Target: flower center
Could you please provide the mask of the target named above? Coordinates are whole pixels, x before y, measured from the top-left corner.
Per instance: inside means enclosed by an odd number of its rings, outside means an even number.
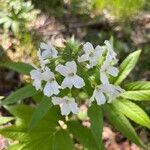
[[[70,77],[72,77],[76,74],[72,73],[69,73],[68,76]]]
[[[96,90],[99,92],[102,90],[98,87],[96,87]]]
[[[55,79],[54,78],[50,78],[49,81],[50,82],[54,82]]]
[[[89,55],[89,57],[94,57],[94,52],[91,52]]]

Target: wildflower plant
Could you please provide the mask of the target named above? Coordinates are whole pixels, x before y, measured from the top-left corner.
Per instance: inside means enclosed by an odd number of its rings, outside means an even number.
[[[22,0],[1,0],[0,3],[0,25],[2,25],[5,32],[8,32],[10,30],[16,35],[20,30],[20,28],[24,30],[25,27],[26,29],[29,25],[29,22],[33,22],[33,19],[34,21],[36,17],[39,12],[38,10],[35,10],[33,5],[30,0],[26,2]]]
[[[142,50],[138,50],[132,53],[119,65],[117,55],[112,45],[109,41],[105,41],[103,45],[98,45],[95,47],[89,42],[87,42],[82,45],[77,44],[72,38],[63,49],[57,48],[51,44],[41,43],[37,52],[38,62],[35,64],[31,63],[31,65],[22,63],[6,62],[2,64],[4,66],[28,75],[31,77],[31,83],[13,93],[2,101],[0,106],[4,106],[9,112],[15,116],[4,122],[5,123],[13,119],[16,119],[16,123],[12,126],[0,129],[0,134],[20,142],[9,147],[9,149],[41,149],[49,150],[57,149],[70,150],[75,149],[74,145],[78,140],[87,150],[101,150],[105,148],[102,141],[103,121],[104,117],[119,131],[130,140],[141,147],[147,148],[138,136],[128,118],[136,123],[145,127],[150,128],[150,119],[146,112],[136,104],[137,102],[150,100],[150,83],[145,81],[138,81],[125,84],[121,84],[136,64]],[[87,106],[87,110],[86,119],[89,119],[90,127],[85,127],[81,124],[82,120],[78,115],[82,112],[80,108],[83,104]],[[31,96],[38,104],[35,108],[22,104],[22,100]],[[10,105],[15,103],[17,105]]]

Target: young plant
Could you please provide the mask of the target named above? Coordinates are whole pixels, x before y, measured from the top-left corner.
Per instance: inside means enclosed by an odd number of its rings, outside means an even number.
[[[0,25],[3,25],[3,27],[5,31],[6,32],[10,30],[16,35],[19,31],[21,29],[22,29],[26,28],[29,23],[29,22],[33,22],[33,21],[36,17],[39,12],[36,10],[34,10],[34,7],[30,1],[25,2],[22,0],[1,0],[0,5]]]
[[[140,139],[128,119],[128,118],[138,124],[145,127],[150,128],[150,117],[135,103],[137,102],[150,100],[150,82],[142,81],[138,81],[130,83],[124,85],[120,85],[135,66],[142,50],[138,50],[132,53],[117,68],[117,55],[109,41],[105,41],[103,46],[98,45],[94,48],[92,44],[88,42],[85,43],[82,49],[78,44],[71,40],[64,49],[59,49],[59,51],[51,44],[41,43],[38,51],[37,52],[38,60],[37,64],[28,65],[23,63],[6,62],[2,65],[30,76],[32,80],[31,84],[29,84],[13,93],[1,102],[1,106],[3,106],[12,114],[13,114],[16,121],[14,125],[0,129],[1,134],[18,142],[18,143],[9,147],[9,150],[19,149],[24,150],[36,150],[34,149],[55,150],[59,149],[68,150],[72,150],[76,149],[74,144],[79,142],[83,147],[83,149],[94,150],[103,150],[104,146],[102,140],[103,122],[104,117],[119,131],[130,140],[136,144],[146,149],[146,147]],[[84,127],[81,123],[82,121],[80,116],[81,112],[80,106],[84,103],[88,107],[87,116],[90,122],[90,127]],[[37,106],[35,108],[22,104],[22,100],[31,96],[37,102]],[[4,121],[5,123],[13,119],[9,117],[6,121],[7,116]]]

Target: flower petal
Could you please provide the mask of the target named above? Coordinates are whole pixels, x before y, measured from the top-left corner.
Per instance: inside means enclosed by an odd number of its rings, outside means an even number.
[[[115,77],[117,76],[119,72],[118,68],[111,66],[107,68],[107,70],[108,74],[109,74]]]
[[[43,42],[40,43],[40,48],[46,50],[50,48],[49,45]]]
[[[61,86],[63,89],[68,87],[69,88],[71,89],[72,87],[73,86],[71,77],[65,77],[61,85]]]
[[[104,71],[100,71],[100,79],[103,84],[109,84],[109,81],[107,76],[105,72]]]
[[[33,69],[33,71],[32,69],[30,73],[31,79],[37,79],[42,80],[42,75],[40,71],[35,69]]]
[[[60,91],[59,90],[59,86],[57,82],[56,81],[52,81],[54,82],[51,82],[51,86],[53,93],[53,94],[57,95]]]
[[[45,81],[49,81],[51,78],[55,78],[54,75],[53,71],[52,73],[51,70],[47,67],[46,67],[44,72],[42,73],[43,77],[44,82]]]
[[[58,52],[53,46],[52,48],[52,54],[53,58],[57,58]]]
[[[49,44],[49,45],[45,43],[41,43],[40,46],[41,49],[45,49],[44,50],[41,55],[42,55],[43,59],[45,59],[49,57],[51,57],[56,58],[58,53],[56,49],[54,48],[52,44]]]
[[[53,91],[52,87],[50,82],[47,82],[43,90],[44,94],[45,95],[49,97],[53,95],[54,94]]]
[[[77,107],[77,103],[74,102],[74,101],[70,101],[72,102],[69,102],[69,106],[71,111],[75,114],[77,114],[79,112],[79,108]]]
[[[52,103],[55,105],[62,105],[65,101],[63,98],[57,97],[52,97]]]
[[[84,50],[86,54],[88,54],[92,51],[94,51],[94,47],[93,46],[90,42],[86,42],[83,46],[83,50]]]
[[[84,62],[88,60],[89,60],[89,55],[88,54],[84,54],[80,57],[78,57],[78,62]]]
[[[76,75],[72,77],[71,80],[73,85],[77,88],[82,88],[85,84],[84,80],[80,77],[80,76]]]
[[[75,61],[67,61],[69,62],[65,62],[67,63],[65,64],[67,69],[69,73],[73,73],[76,74],[77,70],[77,66]]]
[[[42,52],[42,56],[44,60],[45,59],[52,56],[52,54],[51,50],[46,50]]]
[[[110,56],[115,60],[116,60],[116,57],[117,55],[114,51],[112,47],[112,46],[109,41],[106,40],[104,43],[105,43],[108,51],[109,54],[110,52]]]
[[[106,101],[106,99],[103,93],[99,91],[95,93],[95,98],[98,105],[101,105],[105,103]]]
[[[97,65],[97,61],[96,57],[92,57],[94,58],[90,58],[89,61],[90,68],[91,68]]]
[[[67,66],[59,65],[57,66],[56,66],[55,70],[61,74],[61,75],[65,76],[69,75],[67,74],[69,73],[67,68],[65,67]]]
[[[61,114],[67,116],[70,112],[70,108],[68,104],[66,103],[64,103],[61,107]]]
[[[33,84],[33,86],[37,89],[35,90],[40,90],[38,89],[42,90],[41,80],[34,80],[32,84]]]
[[[97,45],[95,49],[95,51],[97,58],[100,58],[102,56],[103,50],[101,46]]]

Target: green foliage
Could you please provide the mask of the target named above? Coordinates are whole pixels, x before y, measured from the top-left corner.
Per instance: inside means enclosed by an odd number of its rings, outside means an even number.
[[[12,117],[4,117],[0,116],[0,125],[4,124],[12,120],[14,120],[14,118]]]
[[[82,145],[83,143],[83,146],[89,150],[99,150],[99,146],[98,146],[96,141],[95,138],[94,138],[92,133],[90,129],[87,128],[82,126],[78,121],[69,121],[68,123],[67,121],[68,129],[72,134],[73,134],[75,139],[77,139]]]
[[[43,96],[42,100],[39,104],[34,112],[30,122],[29,125],[29,126],[28,130],[31,131],[37,124],[46,114],[49,110],[50,108],[51,106],[52,108],[52,104],[50,100],[51,100],[51,98],[44,96]]]
[[[124,1],[120,0],[85,0],[71,0],[70,5],[71,5],[71,9],[74,14],[87,15],[92,16],[94,14],[96,16],[98,16],[103,13],[104,10],[107,10],[107,13],[112,16],[116,19],[123,20],[127,20],[125,19],[130,18],[137,13],[142,9],[145,3],[145,0],[128,0]]]
[[[95,104],[94,104],[89,108],[88,112],[89,118],[90,116],[91,126],[91,131],[93,135],[93,137],[94,137],[96,141],[98,146],[99,146],[99,149],[102,149],[102,140],[103,124],[103,116],[101,107]]]
[[[119,74],[117,78],[116,78],[114,83],[117,85],[119,85],[127,76],[132,70],[135,66],[139,58],[141,51],[142,50],[138,50],[130,54],[129,55],[121,64],[119,67]]]
[[[124,99],[120,99],[115,101],[114,100],[113,106],[116,107],[117,111],[118,110],[126,116],[135,122],[139,124],[148,128],[150,128],[150,119],[146,113],[137,105],[134,103],[128,100]]]
[[[136,91],[127,91],[121,94],[122,97],[125,98],[137,101],[149,101],[150,99],[150,90],[138,90]]]
[[[9,31],[9,28],[15,34],[19,32],[19,30],[25,28],[30,21],[33,21],[36,16],[38,12],[39,11],[34,10],[34,8],[31,2],[30,1],[26,2],[25,2],[22,0],[2,0],[0,3],[0,24],[2,24],[5,31]]]
[[[150,81],[135,81],[137,82],[133,82],[126,84],[124,88],[125,88],[125,89],[130,91],[131,89],[132,91],[136,90],[134,91],[139,90],[150,90]]]
[[[109,13],[115,17],[117,19],[123,19],[121,20],[129,18],[135,14],[139,12],[140,9],[144,6],[145,2],[145,0],[124,0],[126,1],[120,0],[94,0],[95,4],[96,5],[94,5],[96,9],[98,12],[102,12],[104,9],[108,9]]]
[[[1,106],[4,105],[12,104],[22,100],[26,98],[31,97],[39,92],[30,84],[17,90],[10,95],[0,103]]]
[[[54,150],[58,150],[62,149],[67,150],[75,150],[75,148],[71,139],[67,131],[60,129],[62,130],[57,131],[57,132],[54,138],[53,147],[52,149]]]
[[[57,107],[52,107],[47,114],[36,127],[33,131],[29,133],[27,132],[28,124],[28,120],[31,119],[34,109],[28,106],[20,105],[21,106],[17,106],[7,107],[7,108],[16,118],[16,125],[10,126],[12,127],[5,127],[7,128],[0,129],[0,133],[4,135],[9,138],[14,139],[19,141],[20,143],[15,146],[11,146],[13,147],[8,149],[15,149],[17,146],[17,149],[24,150],[35,150],[35,149],[39,150],[42,149],[47,150],[51,149],[56,150],[60,147],[56,147],[55,143],[59,142],[59,146],[63,149],[69,150],[74,148],[71,147],[73,146],[70,140],[70,137],[67,131],[60,128],[59,127],[58,120],[59,120],[63,119],[59,112]]]
[[[58,120],[64,120],[62,116],[60,114],[57,107],[51,107],[48,112],[31,132],[27,132],[28,126],[28,120],[31,119],[34,112],[34,109],[28,106],[22,105],[18,105],[20,106],[14,106],[6,107],[16,118],[16,125],[12,125],[11,127],[7,127],[2,129],[0,129],[0,133],[5,136],[12,139],[18,140],[21,143],[12,146],[8,149],[12,150],[16,148],[22,150],[33,150],[35,149],[40,150],[41,148],[45,150],[50,150],[48,149],[57,150],[62,149],[69,150],[73,150],[75,149],[72,141],[69,135],[69,130],[77,140],[81,141],[82,144],[90,150],[90,149],[99,150],[98,146],[92,133],[89,129],[84,127],[79,123],[75,121],[71,121],[67,122],[68,127],[69,128],[64,130],[59,127]],[[92,144],[94,144],[94,148],[93,146]]]
[[[86,15],[90,15],[91,12],[92,14],[93,8],[93,4],[94,4],[92,0],[71,0],[71,5],[70,3],[72,11],[74,14],[77,14],[84,15],[82,14]]]
[[[45,12],[49,12],[53,10],[51,9],[55,9],[56,11],[57,8],[62,9],[64,2],[63,0],[33,0],[31,1],[35,4],[35,8],[36,6],[39,10],[40,9]],[[58,15],[60,15],[59,13]]]
[[[111,104],[107,105],[109,104],[105,105],[104,110],[106,116],[109,122],[117,129],[126,137],[136,144],[139,145],[143,146],[141,145],[143,145],[136,133],[134,129],[126,117],[112,105]]]
[[[25,74],[29,75],[30,71],[34,68],[30,65],[25,63],[17,62],[10,61],[6,61],[1,63],[0,62],[0,67],[5,67],[12,70],[16,71],[16,72]]]
[[[150,82],[142,81],[139,81],[131,83],[125,85],[125,88],[128,90],[120,95],[122,96],[122,97],[133,100],[138,101],[149,101],[150,99]]]
[[[90,123],[90,127],[88,128],[83,126],[80,119],[78,116],[68,115],[66,118],[62,116],[58,107],[52,106],[51,98],[45,96],[40,92],[35,90],[35,88],[30,84],[20,89],[13,93],[1,102],[1,106],[3,106],[15,117],[16,121],[14,125],[0,129],[0,133],[5,136],[14,140],[19,141],[19,143],[8,148],[10,150],[35,150],[33,149],[41,150],[39,149],[48,150],[57,150],[61,149],[68,150],[75,150],[74,144],[79,143],[83,145],[83,149],[94,150],[103,150],[104,148],[102,140],[103,124],[103,113],[107,120],[119,131],[126,137],[133,142],[138,145],[145,148],[143,144],[136,133],[133,127],[127,118],[128,118],[136,123],[145,127],[150,128],[150,119],[148,115],[136,104],[127,99],[143,101],[144,100],[150,100],[150,83],[145,81],[139,82],[140,81],[131,83],[125,85],[125,92],[121,93],[120,97],[112,102],[112,104],[106,104],[99,106],[93,102],[90,108],[88,108],[88,115]],[[84,89],[75,89],[71,90],[65,89],[60,92],[59,96],[66,96],[66,92],[70,96],[74,97],[79,103],[81,102],[80,97],[90,98],[94,89],[94,84],[100,85],[98,73],[99,75],[99,70],[95,70],[98,68],[87,69],[83,64],[78,64],[77,74],[82,77],[85,81],[85,85]],[[112,82],[118,85],[125,79],[135,66],[141,53],[141,49],[130,54],[121,64],[119,68],[121,73],[116,78],[112,78]],[[80,46],[78,42],[75,42],[73,36],[66,45],[64,51],[61,51],[63,57],[58,57],[58,62],[57,60],[52,62],[49,67],[53,69],[52,71],[54,71],[56,63],[74,60],[77,62],[77,58],[80,52]],[[19,63],[7,62],[0,65],[9,68],[21,73],[29,75],[29,73],[33,68],[29,64]],[[20,101],[28,97],[32,97],[37,100],[36,108],[31,108],[33,107],[23,105],[11,106],[9,105]],[[2,118],[2,122],[0,118],[0,124],[6,123],[14,118]],[[63,79],[58,74],[56,77],[59,82]],[[84,92],[84,96],[80,96],[83,94]]]

